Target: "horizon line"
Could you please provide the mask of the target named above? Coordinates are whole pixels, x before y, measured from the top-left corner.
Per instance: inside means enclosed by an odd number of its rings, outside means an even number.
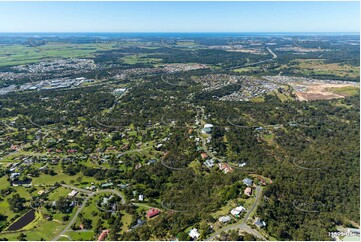
[[[351,33],[360,34],[360,32],[354,31],[223,31],[225,32],[219,31],[193,31],[189,32],[183,31],[131,31],[133,32],[125,31],[37,31],[29,32],[31,31],[23,32],[22,31],[16,32],[6,32],[0,31],[0,34],[7,33],[13,34],[22,33]]]

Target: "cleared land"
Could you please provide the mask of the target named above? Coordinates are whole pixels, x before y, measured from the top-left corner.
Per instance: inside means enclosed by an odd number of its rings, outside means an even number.
[[[307,84],[303,85],[308,89],[306,91],[302,92],[296,92],[296,95],[298,99],[302,101],[307,100],[315,100],[324,99],[326,100],[338,98],[342,98],[359,93],[359,87],[357,87],[351,84],[330,84],[326,83],[328,84]]]
[[[306,59],[304,60],[299,60],[297,61],[295,66],[298,71],[304,75],[307,76],[311,74],[322,75],[332,75],[338,77],[343,77],[358,78],[360,75],[360,68],[358,67],[345,64],[332,63],[326,64],[328,63],[324,63],[324,60],[316,59]]]

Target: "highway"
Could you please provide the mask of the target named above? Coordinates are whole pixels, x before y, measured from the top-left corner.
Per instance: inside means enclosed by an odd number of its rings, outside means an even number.
[[[277,56],[268,46],[267,48],[268,52],[272,55],[272,58],[256,62],[246,64],[238,66],[231,67],[229,68],[224,68],[227,70],[231,70],[244,67],[252,66],[260,64],[271,61],[277,58]]]

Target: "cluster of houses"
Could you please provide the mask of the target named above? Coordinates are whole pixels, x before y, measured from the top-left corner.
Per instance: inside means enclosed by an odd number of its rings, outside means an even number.
[[[21,161],[14,163],[10,163],[7,167],[10,174],[9,176],[10,180],[12,186],[19,186],[30,187],[32,184],[32,179],[27,177],[26,178],[21,180],[20,178],[21,172],[22,171],[25,169],[24,166],[28,166],[32,164],[33,164],[33,160],[25,157]]]

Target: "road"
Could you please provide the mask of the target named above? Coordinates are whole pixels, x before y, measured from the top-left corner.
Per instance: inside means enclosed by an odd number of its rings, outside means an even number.
[[[258,186],[256,186],[256,190],[255,195],[256,193],[256,199],[254,203],[250,209],[248,211],[244,218],[237,223],[233,224],[223,227],[212,234],[205,240],[210,241],[211,241],[221,234],[221,232],[225,232],[229,230],[236,230],[238,229],[242,231],[245,231],[255,236],[264,240],[266,240],[262,234],[256,230],[249,227],[246,223],[252,213],[257,206],[261,193],[262,189]]]
[[[216,236],[220,235],[221,232],[231,230],[239,229],[243,231],[245,231],[259,238],[266,240],[257,230],[253,229],[246,224],[247,221],[256,207],[257,207],[262,190],[260,186],[256,186],[255,192],[256,198],[254,203],[250,209],[249,209],[244,218],[237,223],[226,226],[218,230],[210,236],[207,240],[210,241],[217,237]],[[209,157],[216,159],[222,162],[223,162],[223,159],[217,158],[213,153],[209,151],[206,144],[206,140],[203,138],[198,129],[198,137],[200,137],[202,141],[202,147]],[[203,123],[204,121],[204,110],[202,107],[198,107],[201,109],[201,115],[200,119]]]
[[[255,65],[260,64],[271,61],[277,58],[277,56],[268,46],[267,48],[268,52],[272,55],[272,58],[256,62],[243,65],[246,67],[247,66],[251,66]]]
[[[52,241],[56,241],[68,231],[74,223],[81,212],[84,208],[88,200],[93,196],[102,193],[110,192],[115,194],[122,198],[122,203],[125,204],[125,200],[120,192],[116,190],[112,189],[106,189],[94,192],[73,186],[64,184],[61,186],[71,189],[87,194],[86,198],[78,209],[73,217],[67,225]],[[217,231],[210,236],[207,240],[211,240],[218,236],[222,231],[226,231],[235,229],[239,229],[247,232],[265,240],[265,239],[258,231],[251,228],[246,224],[246,222],[253,211],[257,206],[262,189],[258,186],[256,186],[256,200],[243,219],[238,223],[226,226]],[[198,129],[198,135],[202,141],[202,146],[207,155],[218,160],[223,161],[222,159],[215,157],[213,153],[209,151],[206,144],[206,140],[200,134]],[[202,110],[200,120],[204,121],[204,110],[202,107],[198,107]],[[135,205],[141,205],[137,203],[132,203]],[[141,204],[145,207],[149,207],[147,206]]]
[[[246,67],[260,64],[271,61],[277,58],[277,56],[268,46],[267,48],[268,52],[272,55],[272,58],[256,62],[245,64],[237,66],[235,66],[228,68],[223,68],[226,70],[234,70],[234,69]]]
[[[122,204],[125,204],[125,200],[121,193],[119,191],[112,189],[106,189],[95,192],[92,192],[88,190],[83,189],[68,185],[64,184],[61,186],[82,192],[88,194],[87,196],[72,218],[67,225],[57,236],[52,239],[52,241],[56,241],[66,233],[71,227],[75,222],[79,215],[85,207],[85,206],[90,198],[95,195],[97,195],[103,193],[111,193],[115,194],[120,197],[121,197],[122,201]]]

